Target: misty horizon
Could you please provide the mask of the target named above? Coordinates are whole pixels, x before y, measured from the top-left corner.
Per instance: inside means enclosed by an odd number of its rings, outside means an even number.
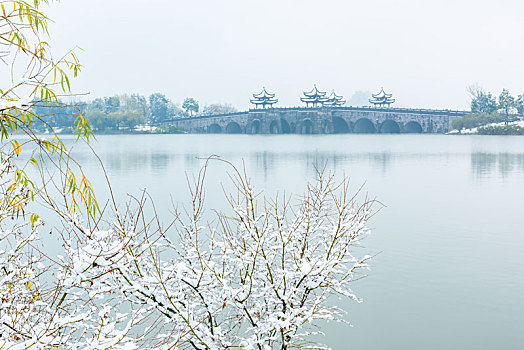
[[[345,97],[349,104],[353,94],[360,91],[376,93],[383,87],[396,98],[396,107],[468,109],[470,100],[466,87],[476,84],[497,95],[506,87],[515,96],[524,92],[519,77],[524,77],[524,68],[521,62],[523,32],[519,29],[524,16],[524,4],[516,1],[504,1],[497,4],[485,1],[442,2],[429,4],[406,0],[393,3],[383,0],[347,3],[335,0],[324,2],[319,6],[312,2],[297,1],[253,3],[234,0],[226,2],[201,1],[189,3],[151,2],[148,7],[137,1],[69,1],[50,4],[49,13],[54,22],[50,27],[55,56],[77,45],[84,49],[78,53],[85,68],[74,82],[75,93],[88,93],[86,99],[128,93],[147,95],[158,92],[179,103],[186,97],[194,97],[204,105],[227,102],[240,109],[248,108],[251,94],[259,92],[264,86],[279,97],[279,106],[301,106],[299,98],[302,91],[309,91],[315,83],[324,92],[334,90]]]

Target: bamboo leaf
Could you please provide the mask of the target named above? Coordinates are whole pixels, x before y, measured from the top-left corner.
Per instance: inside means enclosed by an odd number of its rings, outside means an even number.
[[[13,140],[11,143],[13,147],[14,151],[17,156],[19,156],[21,148],[21,147],[20,143],[16,140]]]

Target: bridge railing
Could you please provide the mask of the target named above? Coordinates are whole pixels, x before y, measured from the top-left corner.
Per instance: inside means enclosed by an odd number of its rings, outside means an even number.
[[[258,108],[252,108],[246,111],[234,112],[235,113],[214,114],[210,115],[181,118],[176,118],[164,121],[164,123],[180,121],[184,121],[200,119],[204,119],[224,117],[239,116],[245,115],[249,113],[254,113],[259,112],[263,113],[272,112],[296,110],[297,111],[322,111],[329,110],[352,111],[384,112],[411,113],[433,115],[444,115],[460,117],[464,116],[470,112],[466,111],[443,109],[431,109],[409,108],[397,108],[393,107],[387,108],[383,108],[368,106],[355,107],[353,106],[325,107],[315,107],[293,106],[288,107]]]
[[[466,111],[445,109],[433,109],[411,108],[404,108],[388,107],[390,108],[367,106],[362,106],[358,107],[354,106],[321,107],[320,107],[289,106],[291,107],[284,107],[264,108],[266,109],[258,108],[253,108],[249,110],[250,112],[263,111],[293,110],[308,111],[312,110],[316,111],[329,110],[343,110],[366,111],[389,112],[387,111],[396,112],[403,112],[407,113],[411,112],[425,114],[437,114],[456,115],[460,115],[462,116],[470,112]]]
[[[248,114],[250,110],[246,111],[244,111],[231,113],[217,114],[207,115],[201,116],[197,116],[182,118],[175,118],[167,120],[163,123],[178,121],[184,121],[200,119],[216,118],[220,117],[239,116],[243,115]]]

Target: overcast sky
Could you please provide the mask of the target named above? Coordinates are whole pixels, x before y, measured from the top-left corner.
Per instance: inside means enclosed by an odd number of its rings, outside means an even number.
[[[242,109],[248,107],[250,95],[265,87],[280,98],[279,105],[298,105],[301,91],[311,89],[314,83],[322,90],[334,90],[348,98],[356,91],[378,91],[382,86],[397,98],[398,106],[465,109],[470,101],[466,89],[468,85],[477,84],[498,94],[504,86],[514,94],[524,93],[524,0],[314,0],[192,0],[188,1],[166,0],[63,0],[53,4],[48,12],[54,21],[51,30],[56,55],[76,45],[86,50],[79,55],[85,68],[74,84],[77,92],[88,92],[94,97],[125,93],[149,94],[160,91],[179,104],[185,97],[193,96],[203,104],[226,102]]]

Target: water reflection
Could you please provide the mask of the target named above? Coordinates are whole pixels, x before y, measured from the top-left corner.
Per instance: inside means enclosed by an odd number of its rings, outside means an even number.
[[[184,168],[187,169],[192,169],[198,167],[199,163],[200,165],[201,159],[202,158],[199,154],[195,153],[189,153],[184,155]]]
[[[254,156],[254,160],[256,168],[257,169],[262,172],[265,181],[267,181],[271,175],[271,171],[275,169],[275,162],[277,157],[278,157],[275,153],[271,152],[257,152]]]
[[[389,167],[390,167],[392,160],[392,154],[390,153],[376,153],[374,154],[369,154],[369,161],[373,164],[375,168],[380,169],[383,174],[387,173]]]
[[[356,153],[332,152],[308,152],[306,151],[298,153],[279,153],[265,151],[267,152],[257,152],[252,155],[244,155],[243,160],[252,160],[251,167],[260,173],[262,173],[265,179],[271,178],[279,167],[283,165],[295,164],[297,168],[304,167],[304,173],[308,176],[314,176],[319,169],[327,168],[330,169],[342,169],[349,164],[367,163],[380,172],[386,174],[394,156],[389,153]]]
[[[509,177],[508,176],[513,173],[524,173],[524,154],[518,153],[471,153],[471,168],[474,175],[478,178],[492,177],[495,173],[498,174],[503,178]]]
[[[151,166],[151,155],[147,153],[122,153],[107,153],[103,159],[107,169],[112,173],[119,175],[129,173],[134,173],[147,167]]]
[[[167,169],[169,164],[170,158],[171,158],[169,154],[165,153],[152,153],[151,156],[150,164],[151,168],[158,171],[159,170],[161,171]]]
[[[449,158],[450,154],[427,155],[417,154],[403,154],[383,152],[379,153],[354,153],[318,152],[290,153],[258,152],[251,155],[244,155],[239,160],[251,159],[253,168],[263,174],[266,179],[271,177],[278,163],[299,162],[305,166],[305,172],[309,175],[314,174],[318,168],[322,168],[327,165],[334,170],[346,165],[365,162],[369,164],[374,170],[384,174],[388,173],[394,162],[417,161],[432,158]],[[138,171],[146,167],[156,172],[165,173],[181,155],[157,152],[145,153],[134,153],[108,152],[104,158],[104,163],[109,171],[115,174],[122,174]],[[504,178],[515,172],[524,174],[524,154],[506,153],[471,153],[471,170],[476,178],[490,177],[497,174]],[[192,169],[199,167],[202,158],[209,157],[194,153],[183,155],[183,168]],[[236,161],[238,157],[224,158]]]

